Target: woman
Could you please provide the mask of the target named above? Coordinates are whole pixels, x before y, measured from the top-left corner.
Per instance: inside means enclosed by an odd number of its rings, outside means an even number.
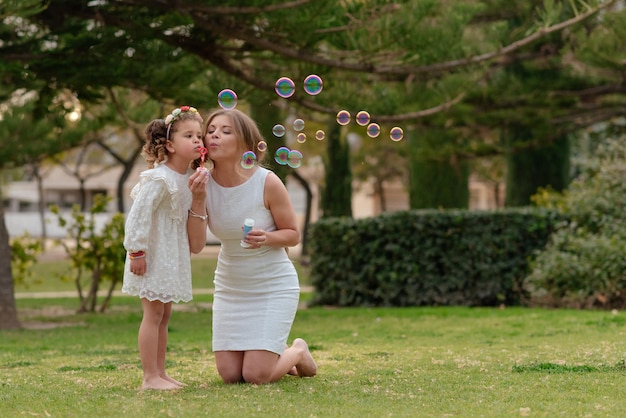
[[[208,213],[208,226],[221,243],[215,275],[215,288],[213,310],[213,347],[218,371],[225,383],[247,382],[257,384],[275,382],[287,373],[309,378],[317,373],[317,366],[304,340],[297,338],[289,348],[286,343],[298,307],[299,287],[297,273],[287,253],[287,248],[298,244],[300,239],[294,210],[284,184],[274,173],[258,165],[250,169],[241,166],[242,155],[248,151],[254,151],[260,163],[264,154],[258,146],[263,139],[254,121],[243,113],[235,109],[218,109],[209,115],[204,130],[204,143],[213,166],[208,174],[206,192],[192,184],[193,200],[191,213]],[[191,251],[199,251],[205,244],[207,228],[197,228],[190,218],[188,229]],[[255,227],[243,237],[242,226],[246,218],[255,220]]]

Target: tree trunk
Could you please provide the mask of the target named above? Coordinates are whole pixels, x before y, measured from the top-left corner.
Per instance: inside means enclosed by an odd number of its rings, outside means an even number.
[[[304,256],[308,255],[308,247],[307,245],[308,241],[307,236],[311,217],[312,201],[312,192],[310,187],[307,181],[295,170],[291,174],[301,185],[304,189],[306,194],[306,207],[305,216],[302,234],[302,242],[301,255]]]
[[[374,181],[374,193],[378,196],[381,213],[385,213],[387,210],[386,200],[384,186],[384,181],[381,179],[377,177]]]
[[[0,329],[17,329],[21,328],[17,315],[14,292],[14,285],[11,266],[11,251],[8,231],[6,225],[4,211],[4,206],[0,203]],[[0,192],[0,202],[2,201]]]
[[[120,282],[120,278],[113,278],[111,281],[111,285],[110,285],[105,298],[101,305],[100,304],[99,312],[103,314],[108,307],[112,298],[116,285]]]
[[[119,212],[123,214],[125,213],[125,197],[124,186],[126,182],[130,176],[135,165],[137,158],[141,153],[143,147],[138,147],[133,154],[133,157],[126,161],[122,164],[123,168],[122,172],[118,180],[117,189],[117,207]]]
[[[410,132],[409,142],[410,156],[410,209],[441,208],[459,208],[466,209],[469,205],[469,167],[466,162],[453,159],[446,161],[429,160],[421,157],[426,150],[430,150],[445,146],[448,143],[454,141],[454,136],[441,129],[432,128],[418,135],[414,132]]]
[[[47,205],[44,191],[43,186],[43,177],[42,179],[39,163],[33,163],[33,173],[36,180],[39,199],[38,206],[39,215],[42,229],[41,238],[44,246],[44,250],[46,249],[47,233],[47,226],[45,218],[45,213]]]
[[[550,187],[557,191],[562,191],[569,184],[570,156],[570,145],[567,137],[561,137],[550,143],[541,147],[527,148],[510,153],[507,158],[506,194],[505,203],[506,207],[524,206],[529,205],[531,196],[537,193],[539,187]],[[507,130],[504,140],[511,146],[522,141],[532,141],[531,130],[525,127],[517,127]]]

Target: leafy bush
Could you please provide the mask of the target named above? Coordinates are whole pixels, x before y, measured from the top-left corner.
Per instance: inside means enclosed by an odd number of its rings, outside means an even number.
[[[27,287],[31,281],[35,283],[37,279],[33,279],[31,266],[36,263],[38,255],[42,253],[45,245],[41,239],[34,238],[27,234],[25,235],[11,239],[10,243],[11,251],[11,266],[14,282],[23,284]]]
[[[479,212],[459,210],[433,210],[398,212],[365,219],[325,218],[312,225],[310,233],[311,263],[311,282],[316,287],[313,303],[343,306],[406,306],[439,305],[490,306],[501,304],[518,304],[523,297],[523,280],[528,273],[528,258],[545,244],[558,219],[552,211],[532,209],[508,209],[492,212]]]
[[[600,146],[595,156],[581,165],[581,173],[571,184],[567,191],[561,194],[542,190],[535,198],[536,204],[556,208],[570,220],[562,223],[551,237],[546,248],[539,252],[531,265],[531,271],[526,281],[535,302],[555,306],[588,307],[592,306],[625,307],[626,297],[626,146],[622,140],[611,140]]]
[[[104,312],[109,303],[116,285],[122,280],[125,260],[125,250],[123,246],[124,232],[124,216],[120,213],[114,214],[110,221],[99,230],[96,224],[95,215],[105,211],[109,198],[99,195],[94,198],[93,206],[88,213],[81,212],[78,205],[74,206],[71,213],[71,219],[67,220],[59,211],[57,207],[50,208],[57,216],[59,225],[68,229],[67,239],[58,241],[64,248],[71,262],[72,270],[70,274],[61,278],[74,281],[80,300],[80,306],[77,312],[92,312],[96,310],[98,292],[104,280],[110,281],[106,297],[97,310]]]

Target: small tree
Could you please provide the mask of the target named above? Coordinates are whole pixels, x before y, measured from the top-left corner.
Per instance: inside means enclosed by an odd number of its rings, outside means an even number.
[[[79,313],[105,311],[109,303],[116,285],[122,280],[124,268],[125,252],[123,245],[124,229],[124,219],[121,213],[114,214],[110,221],[98,230],[95,215],[106,211],[106,206],[110,198],[103,196],[95,196],[94,204],[88,213],[81,212],[78,204],[73,207],[69,221],[60,213],[58,207],[51,207],[52,212],[56,214],[61,227],[67,228],[67,239],[57,241],[65,250],[71,262],[71,272],[61,278],[74,281],[80,301]],[[104,280],[110,281],[104,301],[97,307],[98,292]]]
[[[44,251],[44,240],[31,237],[28,233],[24,235],[10,240],[11,254],[11,267],[13,274],[14,282],[28,286],[29,283],[33,278],[32,266],[36,263],[38,255]]]

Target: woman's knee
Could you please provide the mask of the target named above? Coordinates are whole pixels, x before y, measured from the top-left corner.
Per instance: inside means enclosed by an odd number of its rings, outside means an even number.
[[[265,368],[253,367],[244,367],[243,373],[243,379],[246,383],[255,384],[263,384],[270,383],[272,375],[272,370],[266,370]]]
[[[241,369],[237,367],[233,367],[232,365],[226,365],[217,363],[217,367],[218,373],[224,382],[224,383],[229,384],[241,383],[244,381]]]
[[[217,372],[221,375],[220,376],[225,384],[233,384],[244,383],[244,381],[243,377],[241,373],[223,372],[219,371]]]

